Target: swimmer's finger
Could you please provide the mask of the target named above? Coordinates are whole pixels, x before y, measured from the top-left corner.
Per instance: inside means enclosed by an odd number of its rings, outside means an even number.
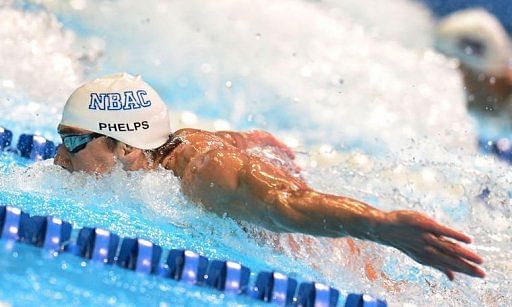
[[[471,237],[470,237],[463,233],[454,229],[437,223],[438,222],[432,221],[430,226],[428,230],[432,233],[436,235],[448,237],[452,238],[465,243],[471,243],[472,241]]]
[[[485,271],[477,266],[467,262],[461,259],[457,259],[456,264],[456,268],[452,269],[455,271],[474,277],[484,278],[486,275]]]
[[[450,281],[453,281],[455,277],[454,272],[451,270],[448,270],[444,271],[445,274]]]
[[[483,258],[474,252],[458,244],[442,238],[441,237],[437,237],[433,235],[427,236],[427,242],[428,242],[438,249],[446,253],[456,257],[461,257],[475,263],[479,264],[483,264]]]
[[[439,265],[434,265],[434,267],[438,267],[441,271],[445,272],[449,270],[466,274],[474,277],[478,277],[482,278],[485,277],[485,272],[479,267],[460,258],[456,257],[446,254],[439,250],[433,247],[430,247],[431,251],[435,254],[438,261],[439,261]]]

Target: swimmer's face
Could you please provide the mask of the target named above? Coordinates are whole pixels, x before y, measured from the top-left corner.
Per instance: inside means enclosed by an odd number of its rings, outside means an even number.
[[[88,142],[84,148],[75,153],[71,153],[65,146],[60,145],[53,163],[73,172],[74,171],[82,171],[90,173],[95,173],[99,174],[107,172],[111,170],[115,164],[115,141],[107,137],[97,137]],[[63,135],[68,134],[74,134],[79,135],[92,133],[91,131],[67,126],[60,125],[58,128],[59,134]]]

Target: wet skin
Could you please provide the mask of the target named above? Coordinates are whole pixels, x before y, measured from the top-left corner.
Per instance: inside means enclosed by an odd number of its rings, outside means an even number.
[[[454,280],[454,271],[477,277],[484,277],[485,273],[479,266],[484,260],[474,252],[462,246],[460,242],[471,243],[471,238],[463,233],[437,223],[432,219],[418,212],[405,210],[384,212],[351,198],[321,193],[310,188],[297,174],[250,153],[248,149],[258,146],[273,146],[293,159],[294,152],[267,132],[259,131],[245,133],[231,132],[211,132],[193,129],[177,130],[174,135],[183,139],[182,143],[160,162],[161,166],[174,172],[181,180],[182,190],[187,197],[219,215],[227,214],[234,219],[247,221],[277,232],[302,233],[311,235],[336,238],[349,236],[372,241],[397,248],[418,262],[435,268],[445,273],[450,280]],[[126,170],[151,169],[158,167],[147,160],[142,150],[130,147],[122,143],[110,144],[107,137],[93,140],[80,152],[72,154],[61,146],[53,163],[70,170],[100,173],[109,172],[118,160]],[[59,132],[85,134],[89,131],[59,125]]]

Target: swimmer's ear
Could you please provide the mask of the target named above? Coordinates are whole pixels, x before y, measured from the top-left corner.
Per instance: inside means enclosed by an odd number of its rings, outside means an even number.
[[[123,165],[123,169],[131,171],[138,170],[145,167],[144,166],[146,163],[146,158],[143,150],[123,143],[119,141],[114,152],[117,158]]]
[[[142,150],[137,148],[118,141],[116,145],[114,150],[117,156],[120,158],[124,156],[127,156],[135,154],[139,152],[142,152]]]

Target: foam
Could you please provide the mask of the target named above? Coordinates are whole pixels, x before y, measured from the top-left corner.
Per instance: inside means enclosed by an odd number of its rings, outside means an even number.
[[[72,31],[64,29],[55,16],[44,12],[23,12],[9,7],[0,9],[0,41],[2,45],[0,52],[0,68],[2,72],[2,91],[9,90],[24,94],[26,98],[49,104],[56,105],[63,102],[81,80],[82,68],[77,60],[79,56],[73,49],[73,45],[77,42]]]
[[[2,74],[0,78],[0,107],[4,115],[0,120],[0,124],[12,127],[16,127],[15,132],[28,131],[37,131],[48,136],[55,136],[47,127],[54,126],[60,119],[62,105],[73,90],[82,80],[83,69],[79,61],[80,54],[74,50],[74,46],[78,41],[73,32],[63,28],[54,15],[43,11],[31,12],[24,12],[7,6],[0,6],[0,70]]]
[[[151,82],[174,109],[186,109],[206,118],[220,118],[229,122],[235,128],[259,127],[279,131],[281,136],[295,136],[310,145],[324,140],[338,147],[365,147],[368,151],[396,153],[410,145],[410,140],[429,135],[430,140],[443,146],[473,148],[472,126],[465,112],[461,81],[456,72],[443,57],[419,48],[410,48],[395,41],[402,38],[400,34],[373,35],[370,24],[382,24],[371,15],[359,14],[372,20],[359,22],[350,16],[350,12],[363,11],[364,5],[355,10],[356,2],[349,2],[346,14],[343,5],[288,0],[275,3],[271,1],[234,3],[230,1],[207,3],[200,1],[177,2],[149,1],[102,2],[88,1],[83,9],[77,10],[63,3],[52,1],[45,2],[57,15],[65,17],[71,27],[100,34],[106,45],[104,58],[107,63],[97,74],[128,69],[141,74]],[[400,1],[389,8],[401,13],[400,6],[405,6],[403,13],[395,16],[415,16],[422,25],[403,32],[406,37],[430,37],[420,34],[431,28],[429,15],[418,6]],[[404,28],[401,19],[390,20],[379,28],[387,29]]]

